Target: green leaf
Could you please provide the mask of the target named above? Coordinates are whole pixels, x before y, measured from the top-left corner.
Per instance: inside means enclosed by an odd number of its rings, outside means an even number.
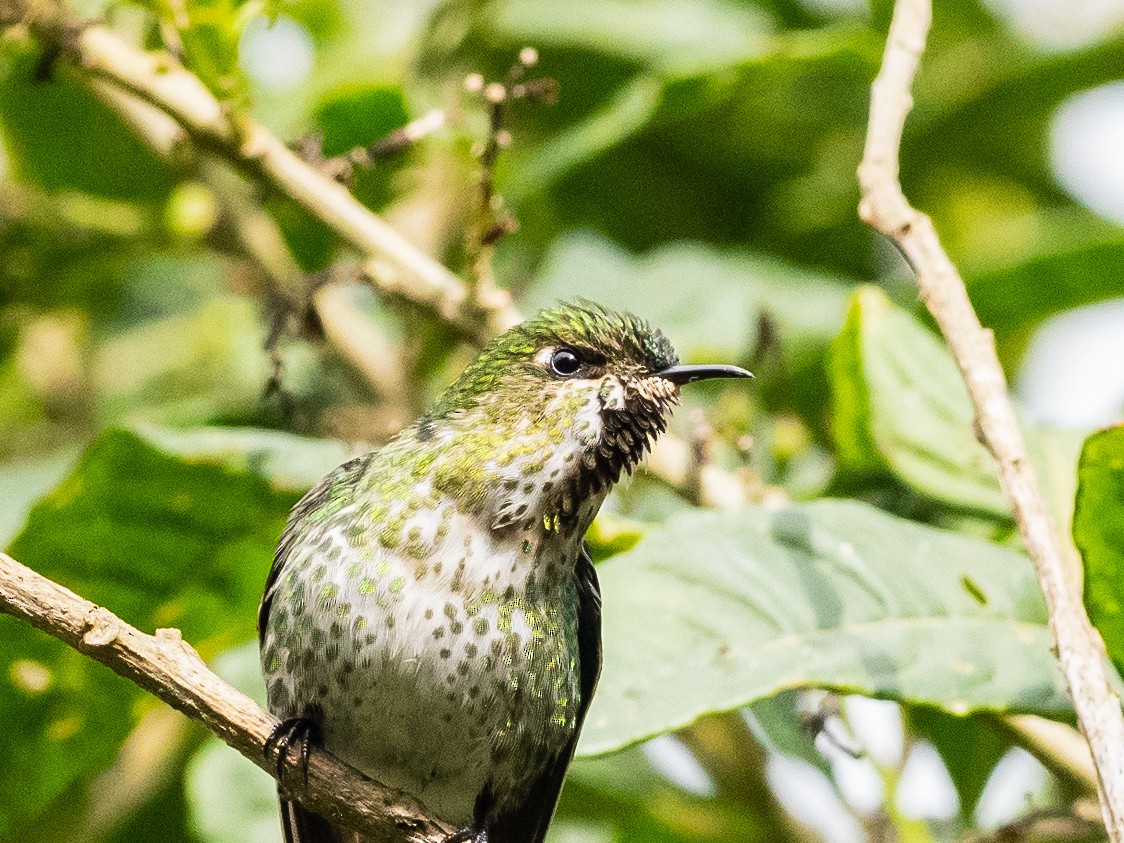
[[[258,0],[186,0],[174,13],[168,16],[168,10],[158,5],[157,11],[164,14],[168,23],[177,27],[184,54],[185,65],[200,78],[219,99],[237,97],[244,93],[246,84],[238,65],[239,40],[248,23],[259,13],[264,4]]]
[[[830,766],[826,757],[816,748],[815,741],[816,735],[797,709],[801,691],[792,689],[755,701],[749,705],[750,727],[755,737],[761,745],[770,751],[796,758],[818,769],[830,777]]]
[[[653,116],[659,104],[662,93],[662,83],[654,77],[641,76],[621,88],[607,103],[580,122],[561,131],[531,150],[515,149],[504,164],[504,172],[509,174],[504,181],[506,191],[515,202],[525,195],[543,190],[562,176],[599,154],[622,142],[640,130]]]
[[[832,345],[829,363],[834,402],[833,434],[841,467],[860,472],[887,470],[916,493],[958,509],[967,533],[975,513],[986,518],[976,525],[991,533],[1010,527],[1010,512],[998,482],[993,458],[974,437],[974,413],[962,377],[945,345],[911,315],[895,305],[878,288],[862,287],[854,293],[845,326]],[[1071,431],[1023,425],[1024,439],[1045,500],[1060,533],[1071,520],[1081,435]],[[1066,541],[1067,562],[1078,566],[1076,550]],[[952,523],[958,516],[946,514],[945,523]]]
[[[120,118],[86,88],[59,73],[53,81],[37,82],[33,77],[41,57],[27,53],[18,54],[9,69],[0,65],[0,122],[6,147],[15,173],[49,191],[76,191],[114,199],[155,202],[164,200],[174,185],[172,171],[127,130]]]
[[[144,631],[176,625],[205,658],[254,636],[256,609],[276,541],[304,478],[295,478],[321,456],[331,462],[322,443],[303,444],[295,438],[261,432],[198,432],[179,440],[170,431],[147,439],[133,432],[109,431],[91,446],[65,481],[32,509],[25,528],[9,548],[14,558],[113,611]],[[0,720],[7,724],[1,748],[6,761],[0,773],[0,837],[21,819],[34,815],[75,783],[87,780],[111,761],[144,708],[152,702],[137,687],[20,621],[0,616],[5,645],[0,654]],[[217,445],[211,452],[201,446],[207,436]]]
[[[320,99],[311,117],[322,136],[322,154],[328,158],[341,155],[355,148],[368,148],[408,122],[409,114],[403,91],[398,87],[376,84],[351,84],[336,87]],[[275,196],[267,203],[299,265],[308,272],[320,271],[330,263],[333,250],[339,242],[337,235],[327,225],[290,199]],[[399,175],[414,158],[408,149],[377,160],[370,166],[356,167],[350,189],[354,197],[373,210],[381,210],[396,194]]]
[[[97,413],[102,424],[145,421],[171,425],[254,421],[269,407],[262,395],[269,376],[269,359],[262,346],[265,332],[258,305],[250,299],[232,296],[217,296],[191,311],[144,323],[107,340],[98,350],[92,363],[98,400]],[[290,393],[304,391],[311,362],[309,349],[286,359],[285,386]]]
[[[322,101],[313,117],[323,134],[323,154],[328,157],[344,154],[354,148],[367,148],[409,122],[407,106],[401,88],[382,85],[358,85],[338,89]],[[351,189],[356,198],[372,209],[382,208],[394,196],[393,185],[395,176],[411,156],[406,152],[378,160],[371,166],[357,168]]]
[[[1032,240],[1019,249],[1017,260],[978,269],[965,268],[965,277],[973,303],[983,324],[996,331],[1000,341],[1010,338],[1021,339],[1044,319],[1062,311],[1124,295],[1124,238],[1117,228],[1100,224],[1082,214],[1074,214],[1061,221],[1037,220],[1032,231]],[[1037,282],[1044,278],[1050,279],[1048,286]]]
[[[384,85],[354,85],[335,90],[321,101],[314,115],[317,124],[323,132],[323,154],[329,157],[343,154],[355,147],[367,147],[409,122],[407,108],[401,89]]]
[[[994,544],[908,522],[855,502],[823,501],[772,512],[751,509],[736,513],[684,512],[644,536],[635,548],[599,566],[604,603],[605,662],[599,691],[592,705],[580,748],[585,755],[609,752],[686,724],[705,713],[736,708],[787,688],[820,686],[937,707],[960,715],[976,711],[1027,711],[1061,717],[1071,710],[1053,655],[1044,607],[1027,559]]]
[[[925,708],[912,708],[907,711],[909,725],[934,745],[948,769],[958,794],[962,817],[969,822],[995,765],[1010,748],[1010,742],[989,716],[960,717]]]
[[[861,471],[886,467],[917,492],[952,506],[974,509],[1002,518],[1009,517],[1008,506],[1000,490],[992,458],[973,435],[974,416],[963,380],[945,346],[912,316],[891,303],[880,289],[864,286],[854,293],[844,328],[831,347],[830,371],[835,403],[834,432],[841,465]]]
[[[179,430],[151,425],[139,425],[134,429],[156,447],[187,462],[219,465],[233,472],[253,474],[266,480],[274,490],[303,494],[334,468],[357,454],[337,440],[314,439],[272,430],[249,428],[204,427]]]
[[[528,109],[520,119],[511,169],[501,168],[498,189],[507,194],[506,176],[509,171],[519,198],[520,242],[541,251],[566,230],[593,229],[636,251],[683,239],[718,244],[750,244],[764,252],[808,264],[869,273],[870,238],[853,213],[858,200],[853,171],[861,151],[869,87],[883,43],[869,32],[849,24],[773,35],[766,31],[742,43],[740,56],[714,54],[723,65],[692,68],[690,51],[643,56],[601,52],[589,41],[571,40],[544,54],[542,73],[560,78],[563,100],[556,109]],[[608,76],[601,65],[614,57],[634,63],[614,66]],[[523,37],[508,44],[544,43]],[[573,70],[597,64],[583,75]],[[537,190],[531,176],[544,178]]]
[[[1091,620],[1103,638],[1109,655],[1119,672],[1124,673],[1124,592],[1121,587],[1124,577],[1124,426],[1117,426],[1092,435],[1086,441],[1079,461],[1077,494],[1073,523],[1073,537],[1084,561],[1084,600]]]

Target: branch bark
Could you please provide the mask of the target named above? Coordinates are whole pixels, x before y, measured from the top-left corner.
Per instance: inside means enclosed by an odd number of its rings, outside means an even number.
[[[874,82],[864,156],[858,172],[862,196],[858,212],[864,221],[895,241],[916,272],[921,297],[940,328],[958,364],[975,407],[978,435],[996,459],[999,477],[1044,594],[1059,661],[1068,683],[1080,726],[1090,747],[1096,771],[1103,818],[1113,842],[1124,843],[1124,720],[1118,698],[1109,685],[1103,644],[1089,622],[1080,595],[1066,573],[1064,556],[1039,489],[1008,394],[1005,377],[996,354],[993,333],[980,325],[961,277],[941,245],[930,218],[909,205],[899,179],[899,153],[905,121],[912,104],[910,89],[926,44],[932,13],[930,0],[897,0],[880,72]]]
[[[263,746],[279,721],[211,672],[176,629],[157,630],[155,637],[131,627],[108,610],[93,604],[0,552],[0,611],[24,620],[129,679],[174,708],[205,725],[214,734],[271,775],[277,776],[275,759],[266,757]],[[407,795],[381,785],[323,751],[314,749],[309,759],[307,782],[295,752],[281,772],[285,792],[319,815],[368,835],[364,839],[386,843],[442,843],[454,830],[429,816],[425,808]]]

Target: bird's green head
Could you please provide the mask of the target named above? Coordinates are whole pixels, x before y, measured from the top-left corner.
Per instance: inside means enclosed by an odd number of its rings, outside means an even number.
[[[494,339],[418,423],[418,436],[423,439],[449,421],[505,436],[500,449],[525,439],[541,443],[544,450],[574,451],[571,460],[587,492],[604,489],[639,460],[650,443],[666,428],[666,417],[678,398],[680,385],[711,377],[748,377],[750,373],[733,366],[680,366],[672,345],[662,333],[631,313],[616,311],[580,298],[545,310]]]

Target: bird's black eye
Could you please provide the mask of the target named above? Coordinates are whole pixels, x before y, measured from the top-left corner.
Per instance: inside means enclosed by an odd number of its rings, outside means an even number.
[[[581,368],[581,360],[573,351],[567,348],[559,348],[552,355],[550,363],[551,371],[556,375],[563,377],[568,377],[574,375]]]

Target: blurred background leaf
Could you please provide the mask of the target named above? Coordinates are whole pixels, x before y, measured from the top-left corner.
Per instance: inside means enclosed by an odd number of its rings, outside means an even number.
[[[825,500],[772,513],[752,510],[737,514],[683,513],[645,535],[635,547],[604,564],[599,572],[604,600],[605,663],[599,693],[591,707],[579,751],[601,754],[686,724],[706,712],[738,707],[788,688],[820,686],[938,707],[962,715],[981,709],[1061,714],[1068,710],[1063,683],[1052,661],[1044,608],[1027,560],[992,544],[916,525],[856,503]],[[645,615],[661,618],[661,634],[655,638],[635,620]]]
[[[1085,603],[1091,620],[1101,634],[1109,655],[1119,672],[1124,672],[1124,612],[1120,584],[1124,571],[1124,428],[1119,426],[1096,433],[1086,441],[1080,457],[1077,499],[1073,522],[1073,535],[1084,561]]]

